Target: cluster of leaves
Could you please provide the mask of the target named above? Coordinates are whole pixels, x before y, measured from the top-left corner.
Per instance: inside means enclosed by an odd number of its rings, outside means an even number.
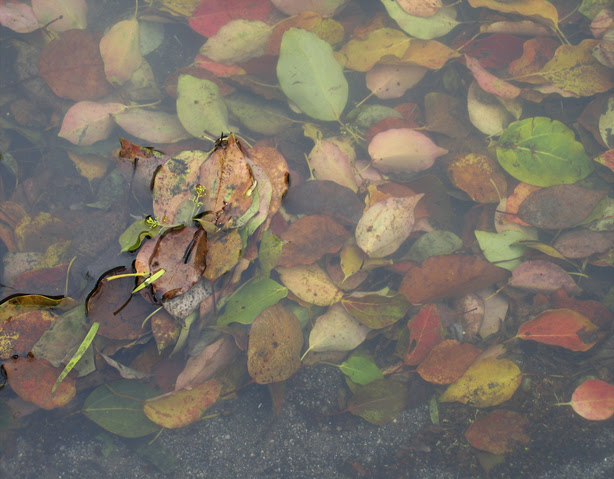
[[[73,102],[63,113],[58,135],[78,147],[70,156],[88,181],[111,178],[107,165],[83,156],[86,146],[103,144],[116,130],[176,152],[172,155],[122,139],[117,159],[133,194],[139,196],[141,218],[125,228],[119,239],[122,251],[138,251],[132,272],[115,270],[103,276],[83,304],[33,295],[9,298],[0,305],[0,354],[13,392],[47,410],[65,405],[74,398],[76,378],[110,367],[124,379],[94,389],[82,408],[84,415],[118,435],[136,437],[198,421],[217,400],[250,381],[275,387],[307,364],[337,363],[351,391],[345,410],[377,425],[391,421],[408,405],[410,373],[430,384],[439,402],[459,402],[477,408],[492,408],[513,399],[525,373],[512,359],[529,341],[539,343],[540,354],[590,354],[611,337],[613,284],[591,278],[614,267],[612,128],[614,100],[603,94],[613,87],[609,51],[614,21],[608,2],[584,0],[577,15],[573,1],[557,7],[547,1],[517,2],[470,0],[466,6],[444,6],[438,1],[383,0],[375,6],[344,0],[302,2],[293,0],[152,1],[142,14],[117,22],[102,35],[86,29],[86,1],[0,3],[0,24],[25,34],[48,22],[47,43],[39,57],[39,74],[56,96]],[[165,17],[184,20],[207,39],[193,63],[168,77],[162,96],[140,40],[144,27]],[[525,411],[493,409],[471,424],[464,435],[473,447],[500,455],[530,441]],[[0,237],[10,252],[28,252],[28,232],[51,229],[57,219],[44,211],[36,216],[14,201],[0,203]],[[586,378],[570,395],[572,408],[585,419],[602,420],[614,416],[614,377]],[[587,98],[579,122],[581,142],[552,105]],[[569,43],[560,15],[564,10],[572,21],[591,23],[592,37]],[[66,258],[60,255],[56,262],[14,277],[13,288],[28,274],[67,273]],[[240,129],[263,138],[251,147],[230,132]],[[311,141],[309,153],[295,152],[296,144]],[[357,85],[363,82],[369,94],[359,102]],[[459,198],[462,206],[451,207],[449,195]],[[131,103],[164,100],[160,106]],[[413,92],[424,101],[406,103]]]

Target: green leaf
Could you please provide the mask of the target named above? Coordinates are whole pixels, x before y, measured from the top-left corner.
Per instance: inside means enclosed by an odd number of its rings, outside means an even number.
[[[358,355],[352,355],[348,360],[342,363],[339,367],[343,373],[354,382],[363,385],[369,384],[371,382],[380,379],[385,379],[381,371],[374,362],[369,359],[369,358]]]
[[[177,112],[179,119],[183,126],[189,133],[198,138],[211,139],[208,133],[216,137],[222,133],[231,131],[228,125],[228,111],[217,85],[209,80],[196,78],[190,75],[181,75],[178,80],[177,91]]]
[[[279,238],[269,231],[268,230],[263,233],[259,248],[258,258],[260,266],[260,271],[259,275],[262,277],[269,277],[271,271],[277,264],[281,256],[281,254],[283,243]]]
[[[277,75],[282,89],[286,96],[293,102],[306,114],[315,119],[326,121],[333,121],[338,120],[346,104],[348,96],[348,85],[341,66],[336,60],[331,46],[315,34],[301,29],[292,28],[284,33],[281,44],[279,59],[277,65]]]
[[[222,326],[233,322],[237,322],[243,324],[251,324],[254,320],[262,311],[268,307],[278,303],[281,299],[287,296],[288,289],[271,279],[262,279],[260,280],[252,280],[242,286],[230,296],[224,308],[223,314],[218,319],[218,325]]]
[[[534,117],[512,123],[502,134],[496,148],[497,158],[502,167],[512,176],[517,179],[533,185],[546,187],[562,184],[572,184],[588,176],[594,169],[593,163],[586,154],[583,145],[575,140],[573,131],[562,123],[545,117]]]
[[[409,260],[421,263],[432,256],[451,254],[463,247],[462,240],[452,232],[440,230],[436,230],[423,235],[414,242],[405,256],[403,256],[403,260]]]
[[[160,233],[161,229],[160,225],[155,228],[150,228],[147,219],[142,219],[134,222],[120,235],[119,240],[121,248],[121,252],[134,251],[140,247],[144,239],[148,237],[151,238]]]
[[[408,394],[406,386],[401,383],[384,379],[380,379],[358,388],[350,400],[348,405],[348,409],[351,413],[359,416],[373,424],[382,425],[392,421],[406,406],[408,398]]]
[[[144,400],[160,395],[157,391],[143,384],[129,380],[121,380],[100,386],[91,393],[86,400],[82,412],[88,418],[110,432],[117,435],[130,438],[141,437],[158,431],[160,427],[148,419],[143,412]]]
[[[269,136],[276,135],[289,126],[290,120],[286,112],[281,108],[262,98],[240,93],[234,93],[225,97],[225,101],[232,113],[251,131]]]
[[[341,302],[346,311],[359,321],[365,325],[372,329],[381,329],[394,323],[403,317],[407,312],[411,304],[404,295],[398,293],[391,296],[378,293],[371,293],[357,292],[343,298]]]
[[[492,263],[496,263],[497,266],[513,271],[522,261],[522,257],[526,251],[526,247],[515,243],[522,240],[531,239],[536,239],[523,231],[516,231],[510,230],[497,233],[476,230],[475,235],[486,259]]]
[[[71,371],[79,361],[91,344],[99,328],[99,323],[94,322],[76,352],[62,371],[52,388],[51,392],[54,393],[57,387]]]
[[[428,17],[422,17],[411,15],[404,11],[396,0],[381,0],[390,17],[394,19],[402,30],[414,37],[425,40],[436,38],[443,36],[450,32],[459,22],[455,20],[456,14],[456,10],[452,7],[441,8],[435,15]]]

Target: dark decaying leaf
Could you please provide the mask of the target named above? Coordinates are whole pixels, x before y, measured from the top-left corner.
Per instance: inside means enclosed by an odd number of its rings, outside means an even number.
[[[569,228],[577,225],[587,218],[600,201],[608,194],[604,191],[591,190],[575,185],[558,185],[540,189],[531,194],[520,206],[518,213],[520,219],[536,227],[547,229],[560,229]]]
[[[163,236],[158,239],[155,250],[150,258],[150,271],[152,275],[163,268],[166,272],[152,284],[154,292],[159,299],[170,299],[186,292],[197,282],[205,270],[208,240],[206,233],[203,229],[190,227],[170,230]]]
[[[461,343],[455,340],[449,339],[435,345],[426,358],[418,366],[417,371],[423,379],[429,382],[437,384],[449,384],[460,378],[481,352],[479,348],[469,343]]]
[[[568,258],[585,258],[594,254],[603,253],[614,247],[614,232],[600,232],[581,229],[565,233],[558,237],[553,246],[563,255]]]
[[[356,319],[365,325],[372,329],[380,329],[393,324],[404,316],[410,308],[410,304],[404,295],[400,294],[395,294],[390,296],[377,293],[369,293],[355,292],[343,298],[341,302],[344,308]]]
[[[394,381],[386,379],[380,379],[363,386],[358,387],[348,404],[348,409],[351,413],[359,416],[373,424],[380,425],[385,424],[390,422],[406,407],[408,399],[408,392],[404,384]]]
[[[529,419],[521,414],[510,410],[498,409],[474,421],[465,433],[465,437],[473,447],[495,454],[503,454],[512,451],[518,447],[530,443],[530,438],[526,431],[529,425]]]

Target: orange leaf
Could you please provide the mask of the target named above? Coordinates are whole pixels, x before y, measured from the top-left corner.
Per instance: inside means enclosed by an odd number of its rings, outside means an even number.
[[[479,348],[469,343],[461,343],[456,340],[446,340],[436,345],[417,369],[418,374],[426,381],[437,384],[449,384],[460,378],[481,352]]]
[[[63,368],[54,368],[47,360],[40,360],[30,357],[19,357],[16,359],[12,359],[3,365],[7,374],[8,382],[15,393],[22,399],[31,402],[44,409],[52,409],[64,406],[75,396],[76,391],[74,378],[70,375],[64,379],[52,393],[52,389]]]
[[[486,155],[470,154],[456,157],[448,169],[448,174],[455,185],[464,191],[475,201],[481,203],[499,203],[499,193],[507,191],[507,183],[502,169],[496,162]]]
[[[614,415],[614,385],[609,384],[600,380],[594,379],[586,381],[576,388],[572,396],[571,405],[574,411],[586,419],[593,420],[604,420],[608,419]]]
[[[521,325],[519,329],[517,337],[521,339],[537,341],[546,344],[560,346],[575,351],[586,351],[594,345],[599,338],[596,332],[598,329],[590,320],[578,312],[568,309],[555,309],[542,312],[536,318]]]

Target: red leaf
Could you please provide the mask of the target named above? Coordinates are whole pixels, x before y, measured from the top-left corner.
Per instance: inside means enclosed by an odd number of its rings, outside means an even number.
[[[587,419],[592,420],[604,420],[608,419],[614,415],[614,385],[609,384],[600,380],[593,379],[586,381],[576,388],[572,396],[571,405],[575,412]]]
[[[232,20],[236,19],[255,20],[266,20],[272,8],[272,6],[269,0],[202,0],[193,13],[189,21],[190,27],[197,32],[207,37],[215,35],[220,28]]]
[[[522,324],[516,337],[526,340],[531,340],[546,344],[560,346],[575,351],[587,351],[598,341],[599,337],[597,333],[598,328],[587,318],[581,314],[569,309],[555,309],[545,311],[532,320]]]
[[[434,347],[417,369],[420,376],[426,381],[437,384],[449,384],[460,378],[481,352],[479,348],[469,343],[461,343],[455,340],[445,340]]]
[[[416,316],[409,321],[407,325],[410,332],[409,346],[404,356],[404,363],[411,366],[416,365],[421,363],[434,346],[442,341],[442,336],[441,323],[438,311],[436,305],[425,305]]]

